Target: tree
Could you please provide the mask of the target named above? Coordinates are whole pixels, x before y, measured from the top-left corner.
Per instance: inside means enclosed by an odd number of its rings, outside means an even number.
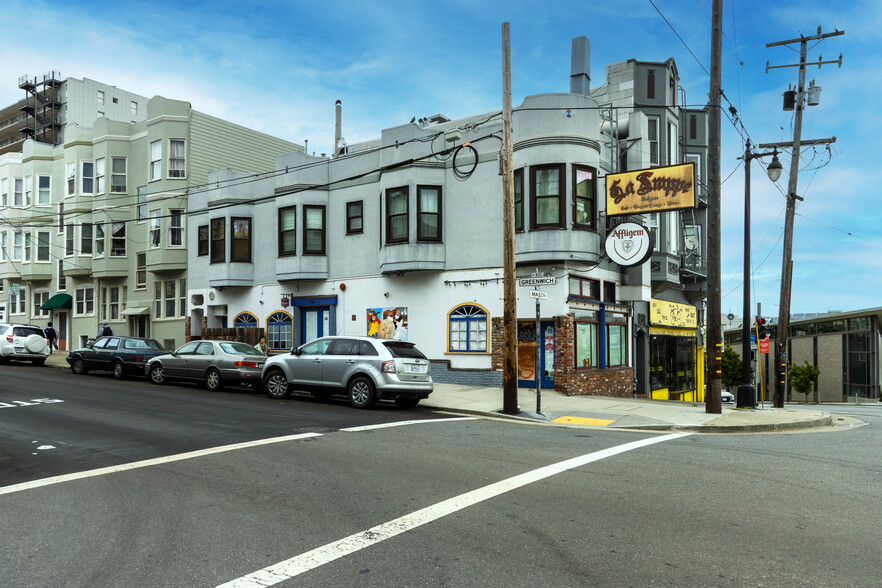
[[[732,347],[727,346],[724,351],[722,357],[722,371],[721,378],[724,388],[730,391],[736,390],[738,385],[742,383],[742,372],[743,368],[741,359],[737,352]]]
[[[795,364],[790,364],[788,368],[790,383],[794,390],[806,396],[806,404],[808,401],[808,394],[812,392],[818,380],[820,371],[818,367],[810,364],[805,360],[803,367]]]

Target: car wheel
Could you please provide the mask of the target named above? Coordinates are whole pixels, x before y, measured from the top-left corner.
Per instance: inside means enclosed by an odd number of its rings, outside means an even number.
[[[44,365],[46,360],[44,359],[37,359],[33,360],[33,365],[38,366],[42,366]]]
[[[413,408],[417,406],[421,398],[399,398],[395,400],[397,406],[404,409],[408,409]]]
[[[122,362],[118,360],[112,363],[112,369],[113,377],[117,379],[124,379],[126,374],[125,375],[125,370]]]
[[[165,383],[166,379],[163,366],[159,363],[152,365],[149,374],[150,381],[155,384],[160,385]]]
[[[72,361],[71,365],[71,369],[72,373],[80,375],[86,374],[89,371],[81,357],[77,357]]]
[[[360,408],[367,408],[373,405],[375,401],[375,391],[372,382],[367,378],[363,376],[359,376],[351,381],[349,387],[349,395],[350,403],[353,407]]]
[[[212,391],[217,391],[222,389],[224,385],[220,374],[217,369],[212,368],[207,371],[205,378],[205,386],[207,390]]]
[[[270,397],[276,399],[287,398],[290,394],[290,385],[283,371],[276,369],[269,372],[263,379],[263,384],[264,392]]]

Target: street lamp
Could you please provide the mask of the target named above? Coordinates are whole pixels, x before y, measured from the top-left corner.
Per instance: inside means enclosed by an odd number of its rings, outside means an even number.
[[[751,151],[750,141],[747,139],[745,153],[743,157],[745,170],[744,256],[743,312],[742,317],[742,383],[739,387],[736,399],[736,406],[740,408],[746,407],[755,408],[756,404],[755,389],[751,382],[750,347],[750,325],[749,318],[752,314],[750,307],[750,166],[752,159],[770,156],[774,157],[767,169],[768,178],[774,183],[780,178],[783,168],[777,156],[777,148],[771,152],[755,153]]]

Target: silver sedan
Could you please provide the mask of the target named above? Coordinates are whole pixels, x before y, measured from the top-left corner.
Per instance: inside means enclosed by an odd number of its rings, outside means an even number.
[[[172,353],[155,357],[148,361],[145,372],[154,384],[162,384],[170,380],[176,380],[202,382],[207,389],[213,391],[220,390],[226,385],[247,385],[259,388],[261,380],[261,370],[267,358],[261,352],[249,344],[232,341],[197,340],[186,343]]]

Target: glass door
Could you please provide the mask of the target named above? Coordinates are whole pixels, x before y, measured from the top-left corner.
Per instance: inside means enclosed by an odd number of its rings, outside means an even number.
[[[326,335],[330,335],[330,306],[324,306],[322,307],[305,307],[301,309],[302,327],[302,341],[307,342]]]

